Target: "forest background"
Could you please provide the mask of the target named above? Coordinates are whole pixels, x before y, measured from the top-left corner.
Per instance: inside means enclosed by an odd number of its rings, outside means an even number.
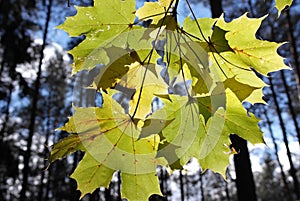
[[[82,38],[69,38],[65,32],[53,28],[63,22],[66,16],[75,15],[74,5],[86,6],[92,5],[93,1],[60,1],[54,0],[28,1],[0,0],[0,7],[0,109],[1,113],[0,120],[0,200],[78,200],[80,194],[76,190],[76,182],[68,177],[74,170],[83,155],[78,152],[64,160],[56,162],[46,169],[48,164],[46,160],[49,156],[49,146],[68,134],[61,132],[55,132],[55,129],[67,121],[67,117],[72,113],[71,104],[75,80],[70,75],[70,66],[71,58],[66,52],[80,42]],[[278,50],[294,71],[285,70],[271,74],[272,78],[265,80],[270,86],[264,90],[267,105],[244,105],[248,110],[254,113],[263,120],[260,125],[264,133],[267,146],[254,146],[248,145],[256,189],[257,200],[294,200],[299,197],[300,162],[299,103],[299,87],[300,67],[299,63],[300,39],[300,1],[295,0],[291,8],[284,10],[279,19],[273,1],[237,1],[225,0],[221,1],[191,0],[190,3],[196,11],[197,17],[211,17],[211,13],[219,6],[215,2],[221,2],[225,15],[228,19],[233,19],[248,11],[250,17],[261,17],[269,13],[258,33],[260,38],[278,42],[289,41]],[[170,176],[164,168],[158,170],[160,181],[161,190],[168,200],[238,200],[235,182],[236,175],[233,165],[229,167],[227,183],[220,175],[208,171],[204,174],[200,174],[200,170],[196,163],[191,162],[185,170],[176,172]],[[120,183],[117,174],[108,189],[100,188],[91,195],[86,196],[83,200],[120,200]],[[84,106],[91,106],[96,104],[90,95],[95,93],[90,90],[82,88],[81,95],[77,105]],[[190,14],[188,8],[181,4],[178,11],[182,18]],[[88,81],[87,74],[83,73],[77,75],[83,83]],[[137,6],[142,6],[144,1],[137,1]],[[152,200],[161,199],[153,195]]]

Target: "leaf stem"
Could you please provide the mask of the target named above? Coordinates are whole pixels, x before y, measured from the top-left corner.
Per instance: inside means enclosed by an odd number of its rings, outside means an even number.
[[[185,76],[183,68],[182,53],[182,51],[180,45],[180,38],[178,30],[177,31],[178,40],[176,41],[177,43],[178,48],[179,52],[180,62],[180,68],[184,84],[186,92],[188,95],[189,98],[191,96],[188,90],[188,89]],[[176,37],[175,38],[176,40]]]
[[[195,20],[196,23],[201,35],[205,41],[205,42],[209,43],[209,41],[205,38],[204,33],[203,33],[199,23],[198,22],[196,17],[194,13],[188,0],[186,0],[186,2],[190,10],[192,15]]]
[[[155,45],[158,39],[158,38],[166,17],[172,5],[174,0],[172,0],[172,1],[168,7],[166,13],[165,11],[164,16],[162,20],[161,26],[159,28],[153,43],[153,46],[150,52],[149,53],[148,61],[146,67],[145,71],[143,76],[142,83],[139,93],[137,103],[134,111],[131,117],[133,119],[135,116],[137,112],[141,98],[142,93],[144,84],[146,77],[146,76],[149,66],[153,52],[155,48]],[[143,63],[141,64],[144,64],[144,60]]]

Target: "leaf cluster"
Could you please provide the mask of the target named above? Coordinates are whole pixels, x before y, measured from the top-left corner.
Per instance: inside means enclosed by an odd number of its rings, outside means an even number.
[[[243,107],[243,102],[264,103],[262,90],[266,85],[260,77],[274,71],[288,68],[277,53],[277,49],[282,44],[256,39],[256,32],[264,18],[249,18],[246,14],[230,22],[226,22],[223,16],[217,19],[207,18],[196,19],[191,8],[192,17],[187,17],[181,26],[177,20],[177,12],[178,0],[160,0],[156,2],[145,2],[144,6],[137,10],[134,1],[126,0],[95,0],[93,7],[77,7],[77,15],[68,18],[59,28],[65,30],[71,36],[85,36],[85,40],[69,52],[74,58],[72,74],[85,70],[89,71],[100,66],[100,70],[89,87],[101,92],[103,103],[101,107],[74,108],[75,112],[61,129],[71,134],[53,146],[49,162],[62,158],[78,150],[86,153],[71,176],[76,180],[82,197],[101,186],[108,187],[115,171],[120,171],[122,180],[122,197],[131,200],[147,200],[151,194],[161,194],[156,173],[156,165],[163,165],[171,170],[180,169],[193,157],[198,160],[203,171],[210,169],[225,176],[226,167],[229,165],[230,147],[229,135],[234,133],[254,144],[264,142],[262,133],[258,126],[259,120]],[[125,106],[120,104],[121,97],[125,97]],[[154,109],[154,102],[159,107]],[[145,27],[146,21],[150,25]]]

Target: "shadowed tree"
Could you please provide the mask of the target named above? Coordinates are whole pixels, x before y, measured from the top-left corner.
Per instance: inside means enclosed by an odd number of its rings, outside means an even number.
[[[47,36],[48,32],[48,28],[50,21],[51,12],[52,6],[52,0],[49,0],[47,8],[47,14],[45,22],[43,37],[43,43],[41,47],[40,53],[40,57],[38,67],[36,80],[34,86],[34,91],[32,99],[31,115],[30,116],[29,132],[28,134],[26,150],[24,154],[24,167],[22,171],[23,180],[22,181],[22,189],[20,193],[20,201],[24,201],[27,199],[26,196],[26,192],[28,188],[28,179],[30,170],[29,163],[31,155],[31,151],[32,141],[35,130],[35,122],[37,115],[37,108],[39,96],[39,93],[41,82],[42,67],[44,56],[44,51],[46,44]]]

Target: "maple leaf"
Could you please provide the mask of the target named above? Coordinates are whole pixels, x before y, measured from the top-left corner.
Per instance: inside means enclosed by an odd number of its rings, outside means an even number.
[[[150,136],[146,138],[139,139],[141,129],[134,123],[129,115],[124,113],[123,108],[109,95],[114,93],[110,90],[108,94],[102,93],[104,103],[102,108],[93,107],[85,108],[75,108],[75,113],[64,126],[58,129],[72,133],[76,133],[62,140],[53,147],[51,162],[66,155],[71,153],[76,150],[81,150],[86,152],[85,156],[71,176],[78,182],[78,188],[82,193],[81,198],[86,194],[92,192],[101,185],[107,187],[108,183],[114,171],[118,170],[127,175],[127,180],[138,180],[138,178],[149,177],[150,172],[154,177],[157,164],[163,163],[163,161],[155,158],[159,140],[158,136]],[[149,197],[153,190],[149,194],[141,192],[144,189],[135,189],[135,193],[142,194]],[[125,195],[128,196],[126,185],[130,185],[123,181]],[[160,190],[154,192],[160,194]],[[152,181],[156,180],[152,178]]]
[[[94,79],[94,83],[97,89],[106,89],[111,87],[115,87],[122,78],[122,77],[126,75],[130,69],[129,66],[136,62],[145,63],[156,63],[158,58],[161,57],[154,51],[152,51],[153,46],[152,44],[153,40],[150,36],[150,33],[145,35],[145,31],[137,28],[133,30],[120,34],[110,41],[110,43],[102,47],[95,50],[97,55],[99,50],[104,51],[110,60],[101,67],[100,71]],[[85,61],[84,66],[86,65]]]
[[[156,93],[161,94],[168,92],[168,86],[159,74],[160,70],[158,65],[150,64],[145,64],[143,65],[138,62],[135,62],[129,66],[129,70],[126,76],[123,77],[118,84],[124,87],[129,88],[135,89],[136,91],[132,98],[130,102],[130,114],[135,116],[135,118],[140,119],[144,119],[151,111],[151,104]]]
[[[153,173],[135,175],[123,173],[121,174],[122,182],[129,185],[122,185],[122,193],[121,191],[122,197],[123,197],[133,201],[148,200],[149,196],[153,194],[163,195],[160,191],[159,185],[156,185],[159,183],[158,178],[156,175],[156,172],[151,172]]]
[[[62,29],[69,33],[70,36],[79,36],[84,35],[85,37],[84,41],[70,51],[74,58],[72,74],[82,70],[90,70],[98,64],[107,63],[110,59],[101,48],[98,51],[97,49],[110,41],[121,33],[129,30],[134,21],[135,17],[134,13],[135,9],[135,2],[130,0],[112,0],[108,1],[104,0],[96,0],[93,7],[76,7],[78,13],[74,16],[68,17],[62,25],[58,26],[58,28]]]
[[[207,18],[201,18],[194,20],[193,21],[190,17],[186,17],[183,23],[183,28],[185,32],[191,35],[192,35],[191,38],[197,41],[202,42],[209,41],[209,37],[212,37],[214,24],[216,23],[217,19]],[[199,28],[200,26],[200,30]]]
[[[277,8],[278,12],[278,16],[280,16],[282,10],[286,8],[286,7],[290,7],[293,1],[294,0],[276,0],[275,3],[276,1],[275,7]]]
[[[248,18],[246,13],[244,15],[227,23],[222,16],[215,25],[226,31],[225,37],[228,41],[229,46],[234,50],[237,59],[241,61],[237,64],[234,62],[232,62],[238,66],[241,65],[240,67],[250,67],[254,69],[263,75],[267,76],[267,73],[277,71],[283,69],[289,69],[289,67],[284,64],[282,57],[277,54],[277,49],[283,44],[261,40],[256,39],[256,33],[261,24],[262,20],[266,17],[258,18]],[[244,62],[243,66],[241,62]],[[247,27],[247,29],[244,28]]]
[[[201,145],[200,153],[198,158],[200,164],[203,169],[211,169],[216,172],[220,173],[225,179],[226,175],[226,168],[229,164],[229,155],[225,154],[228,150],[226,151],[227,147],[223,145],[227,145],[230,144],[229,137],[230,134],[234,133],[254,144],[260,143],[264,143],[263,136],[261,131],[258,125],[259,120],[253,114],[246,111],[240,101],[238,97],[229,88],[225,90],[226,94],[226,109],[219,107],[217,110],[209,120],[206,125],[207,128],[212,129],[209,135],[207,132],[204,136],[199,137],[199,141]],[[200,97],[199,100],[199,104],[203,104]]]
[[[63,158],[69,155],[78,150],[84,150],[84,146],[82,146],[81,141],[78,135],[76,135],[72,134],[65,138],[64,138],[58,142],[54,145],[52,147],[51,153],[49,159],[48,158],[49,163],[51,163],[58,159]]]
[[[162,134],[170,144],[177,146],[175,152],[181,163],[182,166],[193,157],[198,159],[203,170],[210,169],[221,174],[225,177],[226,168],[229,164],[228,148],[224,145],[230,144],[229,135],[235,133],[245,139],[254,144],[259,143],[264,143],[263,137],[258,125],[259,120],[252,113],[247,113],[238,97],[229,88],[224,91],[219,90],[215,90],[212,95],[205,97],[186,98],[186,96],[168,95],[168,99],[162,99],[165,107],[152,114],[146,121],[149,120],[156,122],[159,118],[163,117],[170,120],[162,130]],[[171,166],[175,161],[168,160]]]
[[[79,163],[77,167],[70,177],[76,180],[78,185],[77,189],[81,191],[81,194],[80,199],[82,199],[86,194],[91,193],[96,189],[100,187],[100,186],[108,188],[113,175],[115,171],[114,169],[109,168],[102,164],[88,153],[85,153],[84,157],[83,158]]]
[[[196,135],[199,125],[200,120],[199,119],[199,113],[197,103],[194,99],[190,99],[186,96],[172,95],[166,95],[162,100],[164,103],[164,107],[161,109],[155,112],[145,120],[153,122],[159,121],[163,119],[167,120],[166,125],[161,131],[163,136],[169,144],[172,144],[172,146],[181,147],[188,149],[195,139]],[[177,155],[177,158],[171,158],[175,161],[168,161],[171,166],[180,157],[180,153],[176,152],[177,148],[175,151]],[[149,131],[148,134],[152,134]]]
[[[157,2],[145,2],[143,6],[136,11],[136,15],[139,19],[144,20],[152,19],[154,24],[157,24],[158,22],[167,11],[167,10],[173,2],[176,2],[173,0],[160,0]]]
[[[219,19],[197,19],[197,23],[201,25],[201,32],[195,20],[188,18],[184,21],[184,27],[186,31],[194,36],[192,39],[196,41],[208,52],[210,64],[209,68],[214,76],[214,81],[217,82],[219,81],[224,82],[226,79],[234,77],[237,82],[235,84],[237,89],[238,82],[244,85],[248,85],[248,88],[257,88],[247,97],[242,98],[252,104],[257,103],[265,103],[262,98],[263,94],[262,90],[266,85],[255,73],[252,69],[260,73],[266,77],[268,73],[283,69],[289,69],[289,67],[285,65],[282,58],[277,53],[277,49],[281,44],[273,42],[258,40],[255,35],[264,18],[253,19],[249,18],[245,15],[230,22],[225,22],[222,15]],[[233,90],[237,93],[244,92],[235,90]],[[236,94],[240,97],[244,95],[241,94]],[[243,28],[247,25],[247,29]],[[210,42],[207,44],[204,42]]]

